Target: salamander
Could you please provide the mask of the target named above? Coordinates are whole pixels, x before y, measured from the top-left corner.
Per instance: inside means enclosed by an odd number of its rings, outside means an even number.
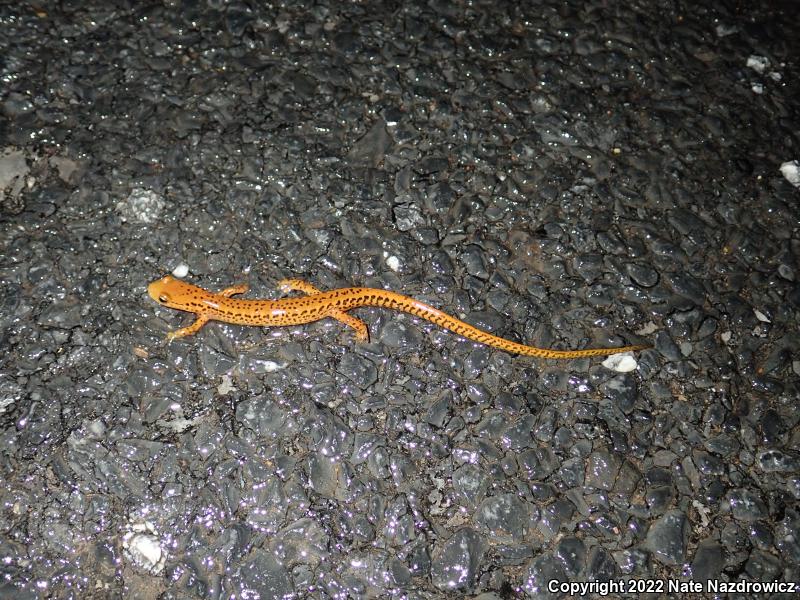
[[[402,311],[429,321],[470,340],[516,354],[549,359],[569,359],[608,355],[645,349],[646,345],[631,345],[614,348],[596,348],[577,350],[555,350],[526,345],[499,337],[477,328],[427,304],[404,295],[383,289],[359,287],[343,288],[323,292],[307,282],[297,279],[284,279],[277,284],[282,292],[299,291],[306,295],[272,300],[241,299],[231,297],[247,292],[249,288],[246,284],[236,285],[214,293],[168,275],[149,284],[148,293],[151,298],[163,306],[196,314],[197,318],[191,325],[168,333],[168,341],[196,333],[207,321],[214,320],[235,324],[257,326],[285,326],[303,324],[330,317],[354,329],[357,340],[369,341],[368,325],[346,312],[361,307],[377,307]]]

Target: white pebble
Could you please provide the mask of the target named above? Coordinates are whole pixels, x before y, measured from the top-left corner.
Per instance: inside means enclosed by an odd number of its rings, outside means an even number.
[[[154,526],[148,522],[130,524],[130,531],[123,536],[123,548],[128,559],[138,567],[152,574],[157,574],[163,570],[165,563],[165,557],[158,538],[154,534]]]
[[[651,321],[646,322],[640,329],[635,331],[636,334],[640,336],[647,336],[653,333],[658,329],[656,325]]]
[[[177,278],[183,278],[187,276],[189,272],[189,267],[184,263],[180,263],[172,270],[172,275]]]
[[[768,316],[767,316],[763,313],[757,309],[754,309],[754,313],[757,319],[762,322],[767,323],[771,323],[771,321]]]
[[[236,391],[236,388],[230,375],[228,374],[223,374],[221,382],[217,389],[218,393],[221,395],[227,395],[229,392]]]
[[[400,261],[397,256],[391,255],[386,260],[387,266],[396,272],[400,269]]]
[[[602,365],[607,368],[621,373],[625,373],[633,371],[637,368],[638,364],[632,353],[627,352],[609,356],[603,361]]]
[[[753,69],[759,74],[763,74],[765,70],[769,67],[770,63],[769,59],[765,57],[757,55],[752,55],[747,58],[746,66]]]
[[[12,186],[15,181],[20,182],[15,187],[17,193],[22,187],[22,182],[24,178],[29,172],[25,156],[22,151],[10,147],[0,151],[0,192]]]
[[[787,181],[795,187],[800,188],[800,161],[794,160],[793,161],[785,162],[780,166],[780,171]]]

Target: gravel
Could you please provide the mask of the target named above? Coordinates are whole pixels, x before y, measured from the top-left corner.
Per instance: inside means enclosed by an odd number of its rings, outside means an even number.
[[[0,598],[315,598],[564,597],[551,582],[701,581],[739,583],[800,582],[800,359],[798,67],[792,41],[800,32],[787,4],[608,2],[335,3],[209,2],[4,4],[0,9],[0,478]],[[165,333],[189,323],[189,317],[156,305],[146,294],[147,283],[172,271],[214,291],[246,281],[252,297],[277,297],[276,281],[298,276],[323,289],[355,285],[387,288],[412,296],[509,339],[560,349],[650,342],[631,360],[536,361],[480,346],[410,316],[372,308],[354,311],[370,327],[370,342],[361,344],[338,320],[270,330],[209,323],[197,335],[165,344]]]

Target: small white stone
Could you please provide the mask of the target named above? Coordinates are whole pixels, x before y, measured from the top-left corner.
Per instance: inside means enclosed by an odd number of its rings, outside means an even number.
[[[100,419],[96,419],[88,423],[87,428],[92,434],[93,436],[100,437],[106,432],[106,426],[104,422]]]
[[[136,566],[152,574],[157,574],[163,570],[165,563],[165,557],[159,539],[154,533],[154,526],[147,521],[129,524],[129,532],[123,536],[123,548],[128,559]]]
[[[31,169],[29,169],[23,152],[12,147],[8,147],[0,151],[0,191],[4,190],[17,180],[22,181]]]
[[[400,261],[397,256],[392,255],[387,258],[386,261],[387,266],[396,272],[400,269]]]
[[[615,354],[608,357],[603,361],[602,365],[607,368],[621,373],[625,373],[633,371],[637,368],[638,364],[632,353],[625,353]]]
[[[759,74],[763,74],[765,70],[769,67],[770,63],[769,59],[765,57],[757,55],[752,55],[747,58],[746,66],[753,69]]]
[[[724,343],[725,343],[729,342],[732,337],[732,332],[728,331],[721,333],[720,337],[723,342]]]
[[[180,263],[172,270],[172,275],[177,278],[183,278],[187,276],[189,272],[189,266],[184,263]]]
[[[762,84],[758,83],[754,83],[753,85],[752,83],[751,89],[754,93],[759,94],[763,94],[764,89]]]
[[[762,322],[767,323],[771,323],[771,321],[768,316],[767,316],[757,309],[754,309],[754,313],[757,319]]]
[[[154,536],[147,534],[134,534],[129,540],[128,549],[131,556],[134,561],[147,570],[156,572],[161,570],[157,567],[162,561],[163,553],[158,541]]]
[[[220,384],[217,389],[220,395],[227,395],[228,393],[237,390],[233,383],[232,379],[229,374],[222,375],[222,380]]]
[[[163,428],[168,429],[176,433],[181,433],[197,425],[202,420],[202,416],[199,416],[194,419],[187,419],[183,417],[177,417],[171,420],[163,419],[156,420],[156,424]]]
[[[702,528],[703,527],[707,527],[710,522],[709,517],[711,510],[706,506],[697,500],[693,500],[692,504],[700,518]]]
[[[646,322],[640,329],[635,331],[636,334],[640,336],[647,336],[653,333],[658,329],[656,325],[651,321]]]
[[[795,187],[800,188],[800,161],[794,160],[793,161],[785,162],[780,166],[780,171],[787,181]]]

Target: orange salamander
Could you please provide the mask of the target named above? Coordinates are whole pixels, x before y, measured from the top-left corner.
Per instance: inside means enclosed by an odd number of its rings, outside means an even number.
[[[359,340],[366,341],[370,338],[365,322],[348,314],[347,311],[361,307],[377,307],[398,310],[427,320],[468,339],[512,353],[548,359],[568,359],[609,355],[648,348],[643,345],[632,345],[615,348],[598,348],[569,351],[547,349],[516,343],[481,330],[418,300],[387,290],[361,287],[336,289],[322,292],[307,282],[296,279],[283,279],[278,284],[281,291],[301,291],[306,296],[269,300],[236,299],[231,296],[245,293],[249,288],[244,284],[227,288],[216,294],[168,275],[149,284],[148,293],[152,299],[164,306],[196,314],[198,318],[190,325],[167,334],[168,341],[196,333],[207,321],[216,320],[234,324],[258,326],[284,326],[308,323],[329,317],[338,320],[354,329]]]

